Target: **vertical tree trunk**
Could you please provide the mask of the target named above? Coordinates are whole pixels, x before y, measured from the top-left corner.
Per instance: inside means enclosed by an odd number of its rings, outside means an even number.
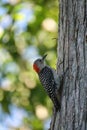
[[[69,67],[68,72],[65,76],[63,82],[63,88],[61,104],[61,110],[59,114],[57,114],[57,116],[55,124],[55,129],[53,130],[87,130],[87,44],[86,39],[87,19],[87,0],[60,0],[60,15],[59,20],[60,18],[59,25],[59,31],[58,50],[58,59],[57,70],[60,74],[65,71],[67,67]],[[61,64],[58,68],[58,66],[63,60],[63,64]]]

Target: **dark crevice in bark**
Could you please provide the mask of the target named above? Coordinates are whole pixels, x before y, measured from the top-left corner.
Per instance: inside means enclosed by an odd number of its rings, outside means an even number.
[[[64,65],[65,61],[65,34],[64,32],[63,43],[63,71],[64,73],[65,63]]]
[[[87,20],[87,16],[86,7],[87,9],[85,2],[86,4],[86,0],[83,1],[85,1],[84,4],[84,18],[83,22],[85,22],[82,24],[85,24],[84,29],[84,40],[86,36],[86,34],[87,22],[86,24]],[[87,42],[83,42],[83,47],[84,59],[84,70],[86,66],[86,54],[85,45],[86,47],[85,43]]]
[[[80,118],[80,114],[79,113],[81,113],[81,109],[80,98],[80,88],[81,88],[80,84],[80,80],[78,79],[79,84],[79,88],[78,99],[78,111],[80,112],[78,112],[79,125],[80,128],[79,129],[81,130]],[[81,123],[82,123],[82,122],[81,121]]]
[[[70,53],[69,52],[70,48],[69,43],[69,33],[68,20],[68,15],[66,15],[66,25],[67,31],[66,29],[67,33],[67,37],[68,47],[68,69],[69,67],[69,62],[70,56],[69,58]],[[68,4],[66,7],[66,13],[67,11],[67,10],[68,6],[67,8]]]
[[[83,42],[83,51],[84,63],[84,70],[86,67],[86,57],[85,46],[85,42]],[[84,39],[85,37],[86,29],[84,33]]]

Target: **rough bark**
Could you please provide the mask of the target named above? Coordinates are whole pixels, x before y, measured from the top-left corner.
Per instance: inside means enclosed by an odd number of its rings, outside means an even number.
[[[55,125],[55,129],[53,130],[87,130],[87,43],[86,39],[87,23],[87,0],[60,0],[60,7],[59,26],[58,45],[58,59],[57,70],[59,74],[63,73],[66,69],[68,66],[68,72],[65,76],[63,82],[63,89],[61,103],[61,109],[60,113],[57,113],[57,115]],[[59,67],[59,65],[63,60],[63,62]]]

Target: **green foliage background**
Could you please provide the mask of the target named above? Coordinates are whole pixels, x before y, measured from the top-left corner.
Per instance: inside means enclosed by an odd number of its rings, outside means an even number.
[[[15,2],[12,2],[12,0],[8,0],[8,2],[4,3],[3,4],[2,0],[0,2],[0,8],[6,9],[6,13],[0,15],[0,20],[4,25],[9,21],[5,21],[7,16],[11,18],[11,22],[8,26],[4,27],[0,24],[0,77],[0,106],[3,110],[3,114],[9,113],[10,115],[10,111],[9,106],[13,105],[23,109],[26,111],[28,116],[23,119],[22,126],[20,126],[16,128],[12,127],[11,130],[43,130],[44,126],[44,121],[48,118],[49,118],[52,108],[52,104],[50,100],[44,91],[44,90],[40,84],[37,74],[33,71],[32,66],[34,60],[42,55],[46,54],[47,53],[48,54],[47,59],[47,64],[51,65],[52,67],[56,68],[57,46],[56,40],[57,36],[57,32],[58,28],[57,29],[58,17],[58,1],[56,0],[29,0],[15,0]],[[23,9],[27,9],[26,10],[30,9],[32,14],[30,19],[26,22],[26,25],[22,30],[16,26],[17,23],[23,21],[25,18],[24,14],[20,11]],[[39,117],[36,111],[37,106],[42,106],[43,109],[44,107],[46,112],[47,110],[48,115],[42,119]],[[45,23],[45,27],[44,25],[44,21],[46,22],[47,19],[48,20],[49,26]],[[49,24],[49,19],[54,21],[54,23]],[[53,24],[54,25],[56,26],[52,29],[51,30]],[[30,13],[29,16],[26,17],[30,17]]]

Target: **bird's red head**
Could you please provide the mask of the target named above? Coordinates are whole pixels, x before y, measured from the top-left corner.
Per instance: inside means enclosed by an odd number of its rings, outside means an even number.
[[[38,73],[40,72],[40,70],[37,64],[34,63],[33,65],[33,69]]]
[[[45,67],[44,61],[47,55],[48,54],[45,55],[41,58],[36,60],[33,65],[33,69],[38,73]]]

